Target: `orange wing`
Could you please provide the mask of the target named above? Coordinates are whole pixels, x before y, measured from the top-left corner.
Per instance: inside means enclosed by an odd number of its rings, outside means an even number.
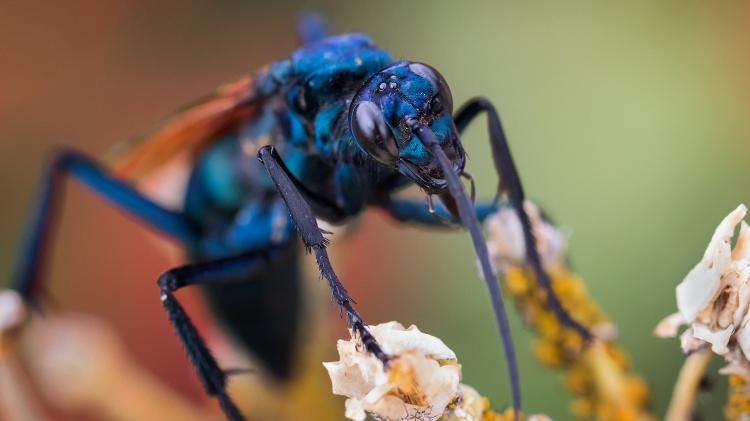
[[[110,166],[119,176],[137,181],[141,180],[158,168],[177,158],[194,160],[198,153],[220,137],[222,133],[236,126],[242,121],[256,115],[261,107],[261,101],[252,97],[255,93],[255,78],[249,76],[222,86],[213,94],[188,107],[171,118],[159,129],[144,138],[122,144],[115,147],[106,159]]]

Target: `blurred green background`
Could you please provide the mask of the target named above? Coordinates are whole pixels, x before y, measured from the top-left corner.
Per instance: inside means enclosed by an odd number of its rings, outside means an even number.
[[[295,19],[300,10],[324,11],[335,31],[364,31],[397,57],[423,61],[439,69],[450,83],[456,105],[477,94],[489,97],[500,110],[527,193],[571,233],[570,258],[594,296],[619,327],[620,340],[651,387],[656,413],[663,414],[681,359],[677,341],[652,338],[651,331],[660,318],[674,311],[674,287],[698,260],[715,226],[730,210],[750,197],[747,169],[750,140],[750,6],[746,3],[672,2],[533,2],[304,2],[86,2],[6,1],[0,4],[0,191],[4,203],[0,223],[0,269],[10,274],[21,229],[46,152],[63,142],[100,156],[112,143],[144,131],[182,104],[213,89],[217,85],[288,54],[295,46]],[[475,271],[475,259],[466,234],[432,232],[396,226],[379,213],[369,213],[347,243],[341,275],[371,323],[396,319],[437,335],[456,351],[464,365],[464,381],[490,396],[497,407],[508,403],[509,395],[488,299]],[[97,313],[111,320],[129,339],[129,347],[145,365],[176,386],[188,382],[185,393],[195,397],[201,393],[185,363],[158,304],[154,278],[170,264],[151,250],[151,235],[79,188],[71,188],[53,258],[51,291],[63,308]],[[513,313],[526,409],[562,419],[570,418],[558,375],[539,366],[529,351],[529,338]],[[478,179],[480,193],[489,197],[495,181],[482,121],[463,138],[471,159],[468,170]],[[717,394],[701,399],[708,419],[715,419],[723,402],[723,380],[716,375]]]

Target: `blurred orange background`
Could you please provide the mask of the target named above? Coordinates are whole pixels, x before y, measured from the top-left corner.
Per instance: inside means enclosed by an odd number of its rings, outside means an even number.
[[[212,90],[216,86],[286,55],[296,47],[295,23],[298,12],[312,8],[326,12],[335,31],[365,31],[396,55],[430,62],[447,76],[457,104],[473,95],[484,94],[499,104],[528,194],[549,209],[556,220],[572,231],[572,261],[620,329],[622,340],[654,391],[656,411],[663,411],[681,359],[677,343],[650,338],[651,329],[661,316],[674,311],[673,287],[698,259],[711,232],[722,216],[750,196],[747,172],[750,132],[750,8],[743,2],[707,5],[699,2],[592,5],[473,3],[390,2],[305,4],[226,1],[102,2],[85,0],[76,2],[6,1],[0,6],[0,195],[4,200],[0,222],[0,266],[8,275],[45,156],[57,145],[68,144],[99,157],[116,142],[146,131],[181,105]],[[462,233],[438,234],[396,226],[377,213],[369,213],[357,226],[356,233],[336,245],[340,275],[370,322],[393,320],[416,324],[452,345],[465,365],[465,378],[501,406],[509,401],[488,301],[476,274],[469,242]],[[178,263],[160,254],[156,236],[81,188],[70,184],[52,258],[50,290],[60,308],[97,314],[112,323],[126,339],[129,351],[147,368],[190,398],[203,395],[160,306],[155,280],[162,271]],[[518,332],[526,407],[565,419],[567,404],[556,375],[540,367],[528,352],[528,334]],[[482,194],[488,197],[494,181],[481,122],[465,138]],[[202,328],[211,322],[195,291],[180,293]],[[336,338],[345,335],[342,322],[331,306],[331,359]],[[708,411],[718,410],[722,397],[707,399]],[[81,419],[82,414],[58,414],[59,419]]]

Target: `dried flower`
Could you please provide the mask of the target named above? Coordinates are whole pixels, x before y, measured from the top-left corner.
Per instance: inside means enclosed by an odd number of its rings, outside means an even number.
[[[747,314],[750,301],[750,247],[749,243],[750,227],[742,220],[748,211],[744,205],[740,205],[726,217],[722,221],[715,231],[701,261],[693,268],[676,288],[677,307],[679,312],[671,315],[660,322],[654,331],[658,336],[667,337],[675,336],[680,325],[690,325],[680,338],[683,352],[688,353],[710,345],[713,352],[717,354],[727,356],[731,371],[750,379],[750,366],[743,366],[750,354],[750,328],[746,327],[750,319]],[[740,231],[733,251],[730,241],[738,224],[740,225]],[[741,351],[745,358],[736,358],[741,355],[736,351]],[[737,340],[730,344],[730,339]]]
[[[421,421],[514,421],[513,408],[501,413],[494,412],[490,407],[489,400],[471,387],[460,383],[461,367],[453,351],[438,338],[422,332],[414,325],[406,329],[396,321],[368,327],[384,350],[392,358],[386,371],[378,359],[360,348],[358,337],[353,337],[349,340],[338,340],[337,345],[340,361],[323,363],[331,378],[334,394],[347,396],[345,417],[358,421],[365,420],[368,413],[378,420],[389,421],[404,420]],[[544,415],[532,415],[528,421],[552,421]]]
[[[491,411],[488,399],[482,396],[473,388],[460,383],[458,396],[448,407],[443,416],[442,421],[467,421],[482,420],[485,414]]]
[[[457,398],[461,372],[455,354],[438,338],[421,332],[415,325],[406,329],[396,321],[368,327],[386,353],[393,357],[386,372],[380,360],[360,349],[358,339],[339,340],[337,344],[340,361],[324,363],[332,381],[333,393],[346,396],[346,417],[360,421],[366,419],[366,413],[370,413],[382,420],[436,420],[442,415],[447,405]]]
[[[537,335],[534,350],[539,360],[546,364],[567,371],[565,386],[576,396],[571,409],[578,416],[593,416],[601,420],[649,420],[653,418],[647,411],[647,387],[641,379],[630,371],[629,362],[623,350],[615,344],[616,330],[586,291],[583,282],[568,269],[566,262],[566,236],[558,229],[543,219],[537,207],[526,201],[525,208],[529,215],[537,244],[545,269],[550,276],[553,288],[564,306],[574,318],[589,328],[598,338],[594,344],[588,346],[576,331],[562,324],[549,309],[545,292],[536,285],[534,275],[525,265],[525,245],[520,223],[515,211],[509,208],[503,208],[486,220],[485,224],[488,234],[488,246],[495,265],[502,276],[505,290],[513,297],[524,321],[534,329]]]
[[[501,413],[497,413],[490,408],[489,400],[481,395],[473,388],[464,384],[459,384],[459,396],[449,405],[440,421],[514,421],[514,410],[510,408]],[[545,415],[536,414],[527,418],[527,421],[553,421]]]
[[[725,414],[730,419],[741,419],[750,415],[749,383],[750,379],[750,329],[748,325],[750,321],[750,228],[743,220],[748,210],[744,205],[740,205],[721,221],[711,238],[702,259],[687,275],[676,289],[677,312],[663,319],[656,327],[655,334],[661,337],[675,337],[681,325],[689,326],[680,336],[682,351],[686,354],[709,348],[715,353],[724,357],[728,364],[719,372],[730,376],[730,395]],[[738,225],[739,231],[734,248],[731,247],[731,240]]]

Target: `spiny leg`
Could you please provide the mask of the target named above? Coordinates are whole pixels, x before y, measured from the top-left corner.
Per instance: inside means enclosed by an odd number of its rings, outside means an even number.
[[[62,184],[65,176],[71,176],[138,219],[188,245],[196,244],[198,236],[196,230],[183,215],[163,208],[144,196],[133,187],[115,177],[92,159],[74,150],[62,149],[55,154],[45,174],[24,239],[18,266],[13,277],[11,287],[17,291],[28,301],[35,304],[42,280],[43,260],[62,196]],[[243,419],[223,389],[225,375],[220,371],[188,317],[170,292],[183,285],[199,283],[197,279],[187,279],[181,276],[183,269],[168,272],[160,279],[164,305],[203,380],[208,392],[219,397],[222,407],[231,420]],[[216,273],[225,273],[238,267],[237,261],[219,261]],[[190,273],[198,267],[183,270]],[[207,353],[210,358],[199,358]],[[243,256],[246,264],[249,257]]]
[[[348,324],[352,330],[358,334],[366,350],[378,358],[384,365],[388,365],[388,357],[367,328],[365,323],[353,306],[353,301],[332,268],[326,249],[327,243],[318,225],[311,207],[298,190],[281,158],[272,146],[265,146],[259,150],[258,157],[269,173],[277,189],[287,206],[298,232],[306,247],[314,253],[318,267],[323,277],[328,281],[334,300],[345,312]]]
[[[35,303],[43,279],[44,259],[53,227],[62,199],[64,177],[69,176],[81,182],[103,197],[150,226],[179,240],[186,244],[193,244],[197,238],[197,232],[191,224],[182,214],[165,209],[144,196],[133,187],[118,179],[90,158],[79,152],[68,149],[61,149],[53,157],[46,171],[31,214],[22,244],[18,263],[12,278],[11,287],[20,293],[28,302]]]
[[[245,419],[226,391],[227,372],[222,370],[188,315],[173,294],[177,290],[186,286],[228,282],[251,278],[254,273],[280,252],[280,245],[271,248],[255,250],[237,256],[201,263],[186,265],[168,271],[161,275],[157,281],[161,294],[161,301],[170,321],[175,329],[207,393],[217,398],[227,418],[232,421],[240,421]]]
[[[545,290],[550,308],[561,322],[577,331],[586,340],[591,340],[593,337],[589,330],[574,319],[562,305],[557,295],[553,290],[549,276],[543,268],[529,218],[524,208],[524,193],[499,116],[493,105],[486,98],[478,97],[468,101],[456,114],[454,118],[457,130],[461,133],[471,121],[483,111],[487,114],[488,124],[493,158],[495,167],[500,177],[499,192],[507,194],[509,201],[517,213],[523,230],[527,259],[535,274],[538,284]]]

